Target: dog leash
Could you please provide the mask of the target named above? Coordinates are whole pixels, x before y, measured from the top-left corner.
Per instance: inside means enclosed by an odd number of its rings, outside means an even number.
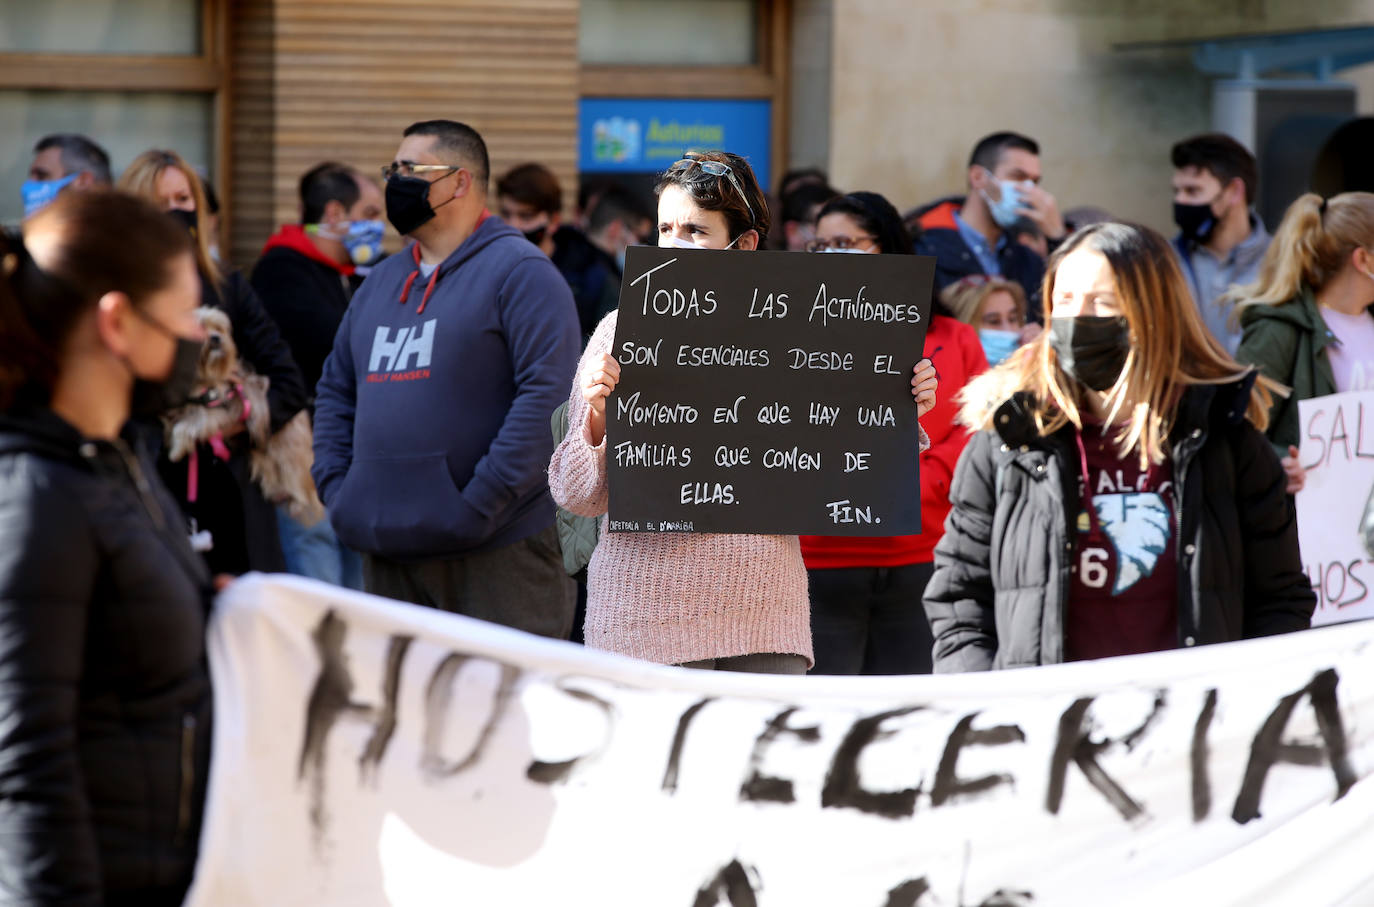
[[[198,499],[199,444],[192,446],[189,455],[187,485],[187,503],[195,503]],[[218,432],[206,441],[210,446],[213,454],[220,460],[226,462],[230,459],[231,453],[224,439],[222,432]],[[243,394],[242,384],[237,382],[232,387],[231,393],[227,397],[231,398],[235,396],[243,402],[243,412],[241,420],[246,425],[252,413],[252,401]],[[216,407],[224,405],[225,397],[216,397],[207,401],[204,405],[208,407]]]

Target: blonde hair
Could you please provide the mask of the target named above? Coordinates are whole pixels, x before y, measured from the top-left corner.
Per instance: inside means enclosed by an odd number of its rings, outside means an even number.
[[[155,149],[139,154],[118,179],[118,188],[132,193],[160,206],[157,190],[157,183],[163,172],[170,168],[178,169],[188,182],[196,207],[196,229],[193,243],[197,265],[202,277],[217,287],[223,278],[209,251],[208,206],[200,177],[176,151]]]
[[[1363,192],[1346,192],[1325,201],[1316,193],[1305,193],[1290,205],[1262,261],[1257,280],[1250,285],[1234,287],[1222,298],[1236,301],[1235,320],[1243,308],[1259,305],[1278,305],[1296,297],[1304,285],[1318,291],[1342,269],[1355,248],[1374,248],[1374,194]]]
[[[1122,426],[1115,439],[1122,458],[1138,453],[1142,467],[1164,461],[1179,399],[1189,385],[1222,384],[1241,379],[1252,370],[1238,364],[1213,337],[1201,319],[1167,240],[1147,227],[1107,222],[1079,230],[1050,258],[1043,284],[1043,298],[1049,311],[1058,267],[1068,255],[1082,248],[1098,252],[1107,259],[1115,279],[1119,304],[1129,326],[1130,345],[1120,377],[1107,393],[1108,422]],[[1034,401],[1031,408],[1036,428],[1043,437],[1070,423],[1082,430],[1085,393],[1080,384],[1061,369],[1047,331],[1000,366],[970,383],[965,395],[964,421],[976,428],[991,428],[995,407],[985,403],[994,394],[1000,399],[1018,391],[1028,392]],[[1251,392],[1246,417],[1260,430],[1267,428],[1271,389],[1280,386],[1260,376]]]
[[[971,275],[947,285],[940,293],[941,302],[957,319],[975,327],[979,326],[982,314],[988,300],[994,292],[1003,291],[1011,295],[1021,320],[1025,322],[1028,308],[1025,292],[1019,284],[997,276]]]

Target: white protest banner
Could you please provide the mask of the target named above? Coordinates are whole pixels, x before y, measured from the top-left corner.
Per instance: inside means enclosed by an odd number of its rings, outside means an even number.
[[[1300,460],[1307,470],[1305,488],[1296,495],[1300,542],[1304,567],[1318,600],[1313,619],[1314,626],[1374,616],[1374,564],[1365,553],[1359,531],[1365,504],[1374,485],[1374,392],[1352,392],[1298,401],[1302,437]]]
[[[1374,621],[1261,640],[1070,665],[975,675],[892,678],[778,677],[693,671],[635,662],[437,612],[294,579],[249,577],[233,585],[218,604],[210,641],[217,713],[208,811],[190,907],[313,905],[813,905],[908,907],[1023,905],[1310,905],[1374,903],[1374,865],[1368,858],[1374,815]]]

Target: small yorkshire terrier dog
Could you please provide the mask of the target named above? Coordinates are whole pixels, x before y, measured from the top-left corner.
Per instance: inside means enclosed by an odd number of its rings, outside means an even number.
[[[311,423],[307,411],[299,412],[275,434],[271,433],[267,395],[270,379],[255,373],[247,363],[240,362],[228,316],[214,308],[202,307],[196,313],[208,336],[200,358],[196,387],[190,402],[162,416],[170,460],[176,462],[194,453],[199,443],[208,444],[215,455],[227,459],[229,453],[223,439],[241,422],[252,442],[250,458],[250,474],[270,503],[286,504],[291,517],[304,524],[313,525],[326,515],[310,474],[313,459]]]

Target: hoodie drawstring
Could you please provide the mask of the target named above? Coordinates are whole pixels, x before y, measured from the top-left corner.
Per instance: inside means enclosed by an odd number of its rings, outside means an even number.
[[[403,285],[399,300],[400,304],[406,304],[410,292],[416,280],[420,276],[421,254],[419,243],[412,244],[412,253],[416,268],[407,278]],[[443,262],[436,266],[429,279],[416,312],[417,315],[424,312],[428,302],[435,288]],[[491,215],[490,211],[484,207],[473,228],[474,234]]]
[[[408,277],[403,285],[399,300],[400,304],[404,305],[408,300],[409,293],[416,280],[420,276],[421,252],[418,242],[411,247],[416,268]],[[440,270],[437,264],[430,277],[417,310],[417,314],[422,314],[436,286]]]

